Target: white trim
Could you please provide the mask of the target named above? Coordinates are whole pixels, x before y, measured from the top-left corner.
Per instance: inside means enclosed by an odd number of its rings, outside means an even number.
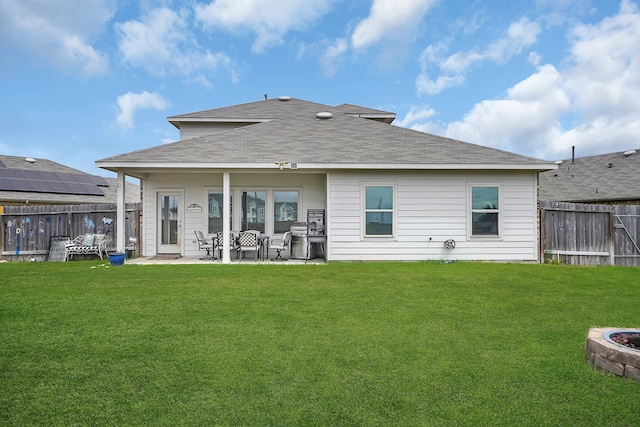
[[[275,216],[274,212],[275,204],[275,192],[290,192],[297,193],[297,212],[296,210],[297,221],[301,221],[301,210],[303,202],[303,189],[300,187],[257,187],[251,190],[244,186],[239,187],[232,187],[230,190],[231,203],[236,198],[238,204],[235,215],[231,217],[231,230],[240,230],[242,222],[242,214],[241,205],[242,199],[241,195],[243,191],[252,192],[265,192],[265,204],[264,208],[265,226],[265,234],[270,235],[275,235]],[[207,209],[203,209],[203,219],[208,235],[212,235],[208,229],[208,224],[209,220],[208,213],[208,197],[210,192],[216,192],[224,195],[222,187],[213,186],[211,187],[204,187],[204,203]]]
[[[397,195],[398,191],[397,186],[397,182],[383,181],[361,181],[360,184],[361,206],[361,229],[360,234],[362,240],[369,239],[395,239],[397,235],[397,220],[398,222],[397,213]],[[366,204],[366,187],[391,187],[393,192],[392,199],[393,206],[391,210],[392,218],[392,228],[391,235],[366,235],[366,215],[367,211]],[[390,209],[379,210],[387,213]]]
[[[467,238],[474,241],[481,240],[502,240],[504,225],[504,207],[502,186],[502,182],[491,182],[473,181],[467,183]],[[498,235],[472,235],[473,225],[472,223],[473,211],[472,189],[475,187],[496,187],[498,190],[498,209],[490,209],[488,210],[498,214]]]
[[[292,159],[288,161],[298,164],[298,170],[305,169],[324,170],[328,169],[343,170],[399,170],[535,170],[539,171],[558,170],[558,165],[550,163],[546,164],[419,164],[407,164],[343,163],[305,163]],[[95,162],[96,167],[109,170],[128,169],[134,169],[141,172],[147,169],[179,169],[192,170],[210,169],[230,170],[240,169],[249,171],[254,170],[272,170],[283,174],[292,169],[279,170],[275,162],[261,163],[160,163],[149,162],[105,162],[99,161]],[[135,174],[135,171],[128,171],[127,174]]]
[[[184,256],[184,222],[185,212],[184,208],[185,198],[185,192],[183,187],[178,189],[155,189],[155,221],[156,225],[155,230],[155,254],[163,253],[159,251],[161,245],[161,224],[160,220],[161,208],[159,201],[160,201],[160,195],[179,195],[179,202],[177,214],[178,214],[177,235],[177,241],[176,245],[180,254]],[[166,244],[162,246],[174,246]]]

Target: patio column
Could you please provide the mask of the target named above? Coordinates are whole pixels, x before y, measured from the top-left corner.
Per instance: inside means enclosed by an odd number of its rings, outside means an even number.
[[[230,190],[230,172],[224,172],[223,177],[223,244],[222,263],[231,263],[230,252],[230,241],[229,241],[231,229],[230,216],[230,205],[231,201]]]
[[[125,173],[118,171],[117,176],[117,180],[116,197],[117,201],[116,224],[117,235],[116,238],[116,247],[118,252],[124,252],[125,248],[126,221],[125,218],[125,205],[126,201],[125,194]]]

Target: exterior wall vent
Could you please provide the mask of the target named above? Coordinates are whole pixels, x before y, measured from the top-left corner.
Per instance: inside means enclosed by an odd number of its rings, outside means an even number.
[[[290,163],[290,169],[298,169],[298,164],[294,162]]]

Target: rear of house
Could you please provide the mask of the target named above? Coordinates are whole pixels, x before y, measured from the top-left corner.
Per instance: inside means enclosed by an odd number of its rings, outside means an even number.
[[[171,117],[169,121],[180,129],[181,141],[96,161],[97,166],[116,172],[124,185],[126,175],[140,178],[143,197],[143,257],[172,252],[188,257],[200,255],[193,231],[200,230],[210,237],[221,231],[237,232],[248,229],[256,229],[267,235],[276,236],[290,229],[293,223],[305,222],[309,209],[322,209],[326,215],[326,259],[334,261],[400,260],[440,260],[536,261],[538,257],[537,199],[538,173],[558,166],[544,161],[393,126],[394,113],[345,104],[333,107],[285,97]]]

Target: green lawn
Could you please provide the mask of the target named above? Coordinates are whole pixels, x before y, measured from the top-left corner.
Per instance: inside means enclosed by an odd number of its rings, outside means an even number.
[[[583,352],[589,327],[640,327],[640,269],[631,268],[473,263],[331,263],[327,265],[226,265],[126,266],[106,269],[97,262],[3,263],[0,268],[0,425],[110,425],[335,426],[490,426],[639,426],[640,383],[601,373],[586,364]]]

